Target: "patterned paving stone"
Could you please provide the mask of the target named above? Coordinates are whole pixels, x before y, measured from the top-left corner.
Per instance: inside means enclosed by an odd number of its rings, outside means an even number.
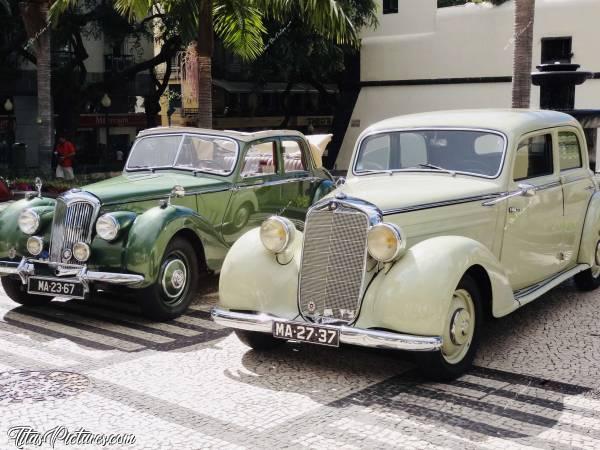
[[[155,323],[142,318],[136,305],[127,300],[104,296],[91,301],[63,300],[44,307],[26,308],[15,304],[0,292],[0,449],[17,448],[9,436],[10,427],[25,426],[42,433],[60,426],[72,432],[82,428],[92,433],[134,435],[135,443],[103,447],[128,449],[273,448],[298,448],[517,449],[541,448],[545,449],[600,448],[600,292],[581,294],[568,282],[509,317],[489,323],[474,370],[452,383],[426,383],[414,369],[410,355],[346,347],[338,350],[289,343],[269,353],[252,352],[231,333],[210,321],[209,310],[216,300],[216,279],[212,278],[186,316],[167,323]],[[102,448],[98,445],[76,446],[58,442],[54,448]],[[39,448],[53,448],[47,443]]]

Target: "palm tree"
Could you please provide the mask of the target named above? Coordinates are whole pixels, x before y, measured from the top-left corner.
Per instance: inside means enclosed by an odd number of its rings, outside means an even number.
[[[513,75],[512,92],[512,104],[513,108],[530,108],[531,83],[533,36],[535,9],[535,0],[515,0],[514,33]]]
[[[19,4],[23,21],[29,40],[35,51],[37,72],[37,97],[38,119],[38,141],[39,167],[44,171],[50,171],[53,140],[51,81],[51,47],[50,28],[48,19],[49,1],[42,0],[40,1],[27,1]]]
[[[191,75],[196,86],[195,92],[199,110],[197,121],[198,126],[208,128],[212,127],[212,75],[213,37],[215,33],[223,42],[226,47],[245,60],[255,59],[261,54],[264,48],[263,36],[266,31],[262,20],[266,18],[283,23],[293,20],[297,20],[316,33],[334,40],[338,43],[357,46],[359,41],[357,32],[343,7],[346,2],[342,0],[159,0],[155,3],[144,0],[116,0],[115,5],[118,10],[132,19],[140,20],[153,14],[167,14],[177,18],[180,34],[184,42],[195,42],[195,73]],[[57,14],[82,0],[56,0],[53,7],[53,13]]]

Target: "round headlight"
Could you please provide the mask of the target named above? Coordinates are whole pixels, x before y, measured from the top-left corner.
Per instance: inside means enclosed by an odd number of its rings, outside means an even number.
[[[38,213],[31,209],[24,209],[20,214],[18,218],[18,225],[21,231],[26,234],[32,235],[37,232],[40,226],[40,217]]]
[[[393,224],[385,223],[381,223],[370,228],[367,237],[367,242],[368,250],[371,256],[378,261],[386,263],[391,262],[398,258],[404,250],[406,246],[405,240],[403,239],[401,229]]]
[[[84,262],[88,260],[91,254],[90,247],[86,243],[78,242],[73,245],[72,252],[73,256],[76,260],[80,262]]]
[[[120,227],[119,223],[113,215],[109,214],[105,214],[99,218],[96,223],[96,231],[99,237],[105,240],[109,241],[113,240],[117,237]]]
[[[260,230],[260,237],[262,242],[266,249],[274,253],[280,253],[284,251],[292,240],[296,229],[291,221],[283,217],[277,216],[273,216],[262,223]]]
[[[26,245],[27,249],[30,254],[34,256],[38,256],[43,250],[44,245],[43,240],[42,238],[36,236],[32,236],[28,238]]]

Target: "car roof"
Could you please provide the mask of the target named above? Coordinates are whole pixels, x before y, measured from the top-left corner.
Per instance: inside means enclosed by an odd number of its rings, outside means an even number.
[[[454,110],[420,113],[394,117],[376,123],[367,128],[364,133],[368,134],[379,131],[402,128],[466,128],[487,129],[499,131],[509,135],[518,135],[537,130],[560,126],[580,126],[575,118],[562,112],[547,110],[513,109],[475,109],[471,110]]]
[[[245,142],[266,138],[281,136],[287,136],[304,137],[303,133],[293,130],[267,130],[252,132],[243,132],[231,130],[217,130],[192,127],[181,127],[173,126],[171,127],[158,127],[146,129],[139,132],[138,137],[144,137],[153,135],[174,134],[182,134],[186,133],[191,134],[201,134],[231,138]]]

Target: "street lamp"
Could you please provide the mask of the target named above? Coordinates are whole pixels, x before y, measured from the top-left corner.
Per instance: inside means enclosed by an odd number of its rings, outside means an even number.
[[[12,102],[9,98],[7,98],[4,104],[4,108],[9,114],[13,111],[14,107],[13,103]]]
[[[106,141],[106,149],[105,156],[108,156],[109,145],[110,141],[109,134],[109,123],[108,112],[110,107],[112,103],[111,99],[106,92],[101,99],[100,103],[104,109],[105,113],[105,119]]]

